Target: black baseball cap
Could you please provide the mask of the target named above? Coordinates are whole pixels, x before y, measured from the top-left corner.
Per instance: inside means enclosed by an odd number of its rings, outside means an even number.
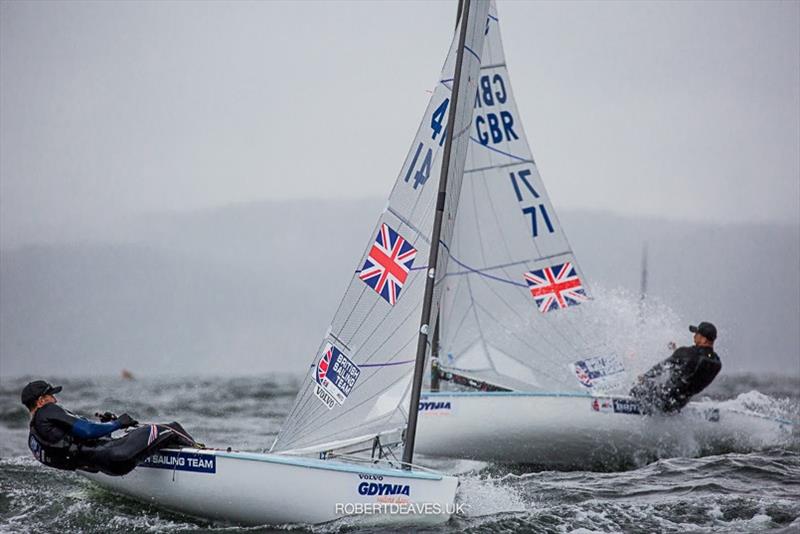
[[[23,389],[21,393],[21,401],[28,409],[33,408],[40,397],[45,395],[58,393],[62,391],[62,386],[53,386],[47,382],[42,380],[37,380],[27,384]]]
[[[689,330],[694,333],[698,333],[706,338],[711,341],[715,340],[717,336],[717,329],[712,323],[708,322],[702,322],[695,326],[689,326]]]

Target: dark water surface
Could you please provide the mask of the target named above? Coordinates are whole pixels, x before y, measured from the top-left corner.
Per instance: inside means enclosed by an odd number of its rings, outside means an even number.
[[[597,532],[800,532],[800,439],[796,432],[787,447],[741,453],[725,453],[699,458],[666,459],[623,472],[539,471],[523,466],[504,467],[476,462],[440,462],[432,466],[460,475],[461,483],[457,499],[465,504],[466,513],[428,532],[530,532],[587,534]],[[19,391],[27,379],[0,379],[0,532],[75,532],[94,533],[117,532],[273,532],[271,528],[248,528],[211,522],[163,510],[106,492],[76,474],[46,469],[35,462],[26,447],[28,414],[19,402]],[[141,421],[179,421],[200,440],[212,446],[233,445],[242,450],[259,451],[269,447],[293,401],[299,382],[289,375],[240,378],[146,378],[128,382],[113,378],[51,380],[64,386],[59,402],[78,413],[89,415],[97,411],[128,412]],[[736,399],[745,407],[797,421],[800,410],[800,382],[797,378],[745,376],[723,376],[708,393],[717,399]],[[319,530],[349,530],[346,526],[332,525]]]

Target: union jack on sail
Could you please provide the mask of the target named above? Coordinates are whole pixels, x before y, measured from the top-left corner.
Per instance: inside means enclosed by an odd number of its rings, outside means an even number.
[[[589,299],[575,268],[570,262],[567,262],[524,273],[524,277],[528,284],[531,293],[542,313],[571,306],[577,305]]]
[[[417,251],[411,244],[386,224],[382,223],[375,241],[359,274],[359,278],[372,288],[391,305],[395,304],[413,264]]]

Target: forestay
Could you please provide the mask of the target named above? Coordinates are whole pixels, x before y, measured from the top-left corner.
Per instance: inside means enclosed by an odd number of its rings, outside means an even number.
[[[460,202],[451,248],[451,259],[444,285],[440,330],[440,357],[443,365],[469,370],[478,378],[513,389],[575,390],[582,387],[569,365],[584,355],[579,330],[573,326],[571,315],[589,297],[586,283],[535,164],[514,99],[502,44],[496,7],[492,2],[482,55],[482,62]]]
[[[455,66],[459,28],[457,29],[438,83],[390,196],[387,206],[370,234],[369,241],[326,335],[304,381],[288,418],[271,450],[322,450],[336,443],[361,437],[365,438],[405,426],[407,407],[402,405],[411,384],[434,213],[445,138],[449,133],[447,122]],[[452,142],[446,214],[441,239],[439,273],[447,270],[446,250],[449,245],[459,197],[466,153],[470,144],[471,102],[476,92],[481,60],[479,55],[488,23],[489,2],[473,0],[470,4],[459,95],[460,104],[455,116],[456,132]],[[434,313],[439,309],[435,298]]]

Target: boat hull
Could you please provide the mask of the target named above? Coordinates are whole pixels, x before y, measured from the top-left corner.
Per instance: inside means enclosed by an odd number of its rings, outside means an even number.
[[[493,462],[535,464],[546,468],[587,469],[611,469],[643,464],[654,459],[678,456],[695,456],[720,452],[745,451],[787,443],[791,437],[791,423],[749,412],[729,409],[712,402],[692,402],[678,414],[649,416],[632,413],[629,398],[594,397],[578,394],[552,394],[509,392],[431,392],[421,397],[416,452],[430,456],[451,457]]]
[[[365,505],[372,507],[358,518],[359,523],[376,524],[396,523],[435,524],[446,522],[452,512],[458,482],[456,478],[425,471],[375,468],[369,464],[348,463],[331,460],[316,460],[277,454],[264,454],[190,449],[167,450],[155,454],[126,476],[113,477],[102,474],[81,473],[111,491],[133,497],[162,507],[197,516],[249,525],[320,524],[363,512]],[[426,505],[415,513],[396,513],[400,506],[409,504]],[[376,513],[375,503],[396,503],[395,509],[386,508],[387,513]]]

